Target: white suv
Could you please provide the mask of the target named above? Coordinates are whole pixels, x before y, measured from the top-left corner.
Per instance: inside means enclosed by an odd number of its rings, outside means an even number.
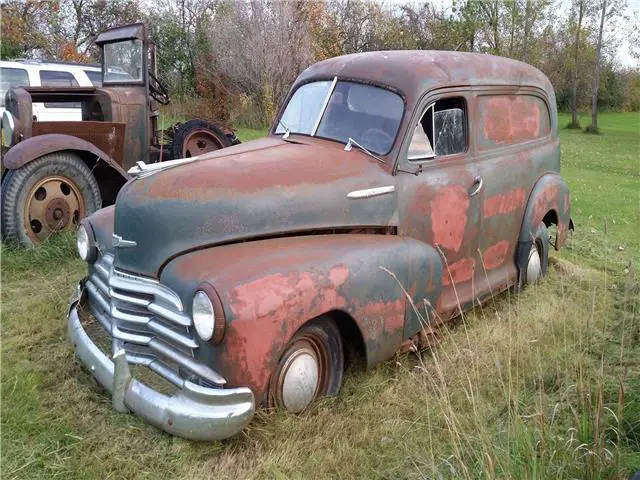
[[[4,111],[5,94],[10,87],[25,86],[62,87],[85,86],[83,87],[101,86],[102,80],[100,65],[57,62],[43,62],[36,60],[20,60],[18,61],[0,61],[0,119]],[[78,121],[82,120],[80,103],[70,103],[47,102],[47,103],[33,103],[33,115],[37,121]]]

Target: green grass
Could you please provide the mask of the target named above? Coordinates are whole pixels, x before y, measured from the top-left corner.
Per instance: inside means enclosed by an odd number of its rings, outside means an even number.
[[[349,477],[374,478],[625,478],[640,465],[640,285],[637,279],[640,255],[640,173],[639,162],[640,122],[637,114],[603,114],[600,119],[601,136],[562,129],[562,172],[571,187],[576,231],[566,249],[554,255],[549,277],[518,296],[507,293],[466,315],[462,321],[445,331],[443,343],[421,355],[401,355],[370,371],[350,369],[339,397],[321,400],[303,415],[260,413],[243,434],[223,442],[195,443],[165,435],[134,416],[112,413],[110,399],[77,363],[66,337],[64,316],[71,287],[86,269],[73,255],[73,238],[59,237],[43,247],[24,252],[2,246],[2,425],[2,478],[304,478]],[[260,132],[241,130],[238,134],[242,141]]]

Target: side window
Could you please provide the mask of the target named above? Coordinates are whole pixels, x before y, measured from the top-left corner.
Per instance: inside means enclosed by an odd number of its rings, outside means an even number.
[[[100,71],[84,70],[84,71],[88,77],[94,87],[101,87],[102,85],[102,75]]]
[[[428,159],[438,156],[445,156],[464,152],[467,148],[467,117],[465,99],[458,97],[439,100],[429,106],[416,127],[409,147],[408,158],[411,162]]]
[[[480,128],[478,129],[479,143],[480,148],[489,148],[526,142],[549,135],[550,129],[550,115],[546,103],[539,97],[532,95],[484,95],[479,97]]]
[[[74,87],[79,85],[72,73],[63,71],[59,71],[41,70],[39,73],[41,85],[44,87]],[[75,102],[71,103],[63,102],[47,102],[44,104],[46,108],[81,108],[81,104]]]
[[[14,68],[2,67],[0,70],[0,106],[5,106],[5,96],[8,89],[12,87],[29,86],[29,80],[27,71],[20,68]]]
[[[39,73],[40,77],[41,85],[49,87],[69,87],[78,86],[78,83],[72,73],[64,71],[57,71],[41,70]]]

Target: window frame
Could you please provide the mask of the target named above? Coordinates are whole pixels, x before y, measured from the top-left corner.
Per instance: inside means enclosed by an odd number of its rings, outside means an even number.
[[[148,71],[148,55],[144,53],[148,51],[148,42],[140,38],[135,37],[133,38],[117,39],[117,40],[106,42],[100,45],[101,49],[101,63],[102,85],[104,87],[109,86],[132,85],[147,85]],[[108,45],[127,42],[128,41],[140,41],[142,46],[142,80],[136,80],[135,79],[124,81],[105,81],[105,74],[107,71],[105,51]]]
[[[557,112],[555,118],[555,124],[549,101],[544,90],[537,87],[527,86],[517,88],[510,86],[484,86],[475,90],[475,100],[478,106],[476,109],[477,122],[482,122],[479,105],[482,97],[503,96],[532,96],[541,100],[545,107],[548,118],[548,124],[549,128],[546,134],[525,141],[512,143],[507,143],[500,145],[487,145],[483,139],[482,129],[478,128],[474,135],[474,140],[477,145],[477,155],[483,155],[493,152],[498,152],[503,150],[516,149],[535,144],[548,142],[549,140],[557,137]]]
[[[41,86],[47,88],[69,88],[80,87],[81,83],[71,70],[62,70],[46,68],[40,68],[38,71],[38,78]],[[62,85],[44,85],[42,74],[44,73],[65,74],[71,76],[76,85],[60,86]],[[81,102],[44,102],[43,105],[45,109],[81,109]]]
[[[410,123],[406,154],[403,155],[406,161],[410,165],[417,166],[437,161],[442,161],[450,158],[464,156],[471,150],[471,143],[472,139],[470,125],[469,98],[463,94],[464,90],[452,91],[437,95],[429,101],[424,109],[420,109],[423,113],[419,115],[418,121]],[[463,101],[465,148],[463,151],[444,155],[440,155],[436,153],[433,143],[431,146],[434,153],[432,157],[409,158],[409,149],[414,133],[416,127],[421,124],[424,117],[431,108],[432,112],[432,132],[435,132],[435,107],[438,102],[444,100],[449,100],[451,99],[459,99]],[[433,138],[428,140],[432,142]]]
[[[288,93],[269,131],[269,135],[275,136],[281,138],[285,132],[276,132],[286,109],[290,101],[298,90],[302,87],[310,83],[325,81],[334,82],[326,99],[327,103],[324,105],[319,118],[318,127],[322,121],[332,94],[338,82],[345,82],[352,83],[379,88],[390,92],[400,97],[403,109],[399,124],[388,152],[381,154],[375,153],[381,157],[390,157],[393,153],[398,140],[402,133],[408,110],[406,97],[403,92],[389,85],[377,82],[364,81],[358,78],[335,76],[321,76],[310,78],[296,85],[294,89]],[[347,143],[332,138],[295,132],[291,132],[292,135],[298,135],[330,141],[343,145]]]

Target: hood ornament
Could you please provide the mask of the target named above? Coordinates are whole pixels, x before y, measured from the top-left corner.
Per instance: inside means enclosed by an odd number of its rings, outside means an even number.
[[[138,245],[135,241],[123,239],[122,237],[116,234],[112,234],[112,246],[115,248],[119,247],[122,248],[136,247]]]

